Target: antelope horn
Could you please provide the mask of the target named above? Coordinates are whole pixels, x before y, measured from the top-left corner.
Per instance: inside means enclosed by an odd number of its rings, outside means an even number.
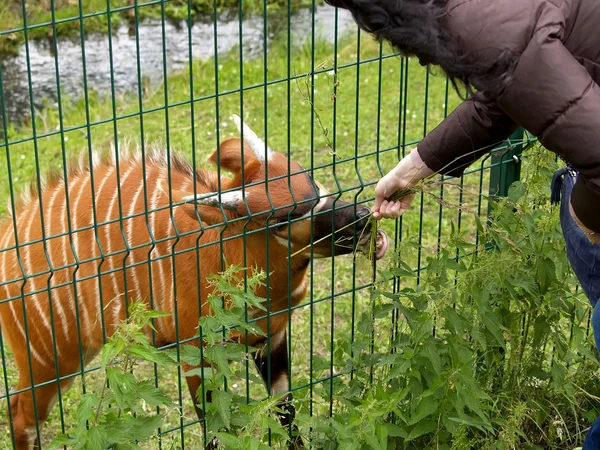
[[[239,203],[242,199],[242,191],[238,190],[222,193],[221,196],[221,202],[219,202],[219,193],[213,193],[215,192],[198,194],[196,196],[192,195],[186,196],[182,198],[182,201],[189,203],[193,202],[199,205],[202,205],[216,207],[222,206],[226,210],[233,210],[238,211]]]
[[[233,121],[241,134],[243,129],[244,140],[249,146],[252,151],[261,164],[264,164],[265,160],[265,154],[267,161],[271,159],[274,153],[274,152],[270,147],[266,146],[265,142],[261,139],[243,122],[239,116],[233,115]]]

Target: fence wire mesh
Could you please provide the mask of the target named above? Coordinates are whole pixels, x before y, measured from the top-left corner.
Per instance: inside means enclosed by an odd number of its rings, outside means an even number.
[[[2,447],[23,448],[11,434],[24,418],[23,402],[35,413],[25,432],[45,448],[56,433],[71,430],[80,396],[102,391],[99,352],[136,299],[171,314],[169,320],[157,319],[150,333],[152,344],[173,351],[181,362],[181,345],[199,342],[188,326],[205,313],[207,269],[224,270],[227,263],[263,269],[267,286],[265,312],[247,320],[264,325],[269,369],[263,374],[269,393],[279,380],[271,377],[273,329],[287,333],[285,368],[290,378],[277,392],[293,392],[306,415],[335,414],[336,401],[332,394],[336,378],[353,376],[345,371],[340,337],[354,337],[369,303],[374,263],[358,252],[330,258],[336,251],[336,240],[317,241],[338,231],[343,215],[372,204],[374,183],[460,102],[447,81],[358,31],[349,14],[314,2],[241,2],[231,8],[215,0],[206,11],[191,1],[116,2],[50,1],[49,9],[32,2],[10,0],[0,36],[4,54],[0,71],[0,94],[4,175],[0,190],[7,203],[0,206],[3,224],[0,242],[2,339],[0,343],[3,376],[0,397],[9,407],[0,414]],[[506,142],[461,177],[441,184],[434,195],[420,194],[414,210],[401,219],[380,224],[390,237],[390,246],[417,275],[416,284],[429,256],[434,255],[454,225],[469,242],[478,244],[479,234],[471,211],[487,216],[487,195],[507,195],[509,182],[518,179],[519,152],[530,140],[521,134]],[[195,448],[207,441],[185,385],[184,368],[169,369],[150,363],[135,368],[177,402],[149,446]],[[263,163],[264,179],[251,178],[252,153],[241,152],[241,161],[232,164],[224,146],[215,155],[216,168],[205,159],[227,139],[241,136],[231,118],[236,113],[265,143],[283,156]],[[202,196],[192,174],[210,168],[217,176],[201,172],[220,200],[212,212],[191,208],[198,217],[193,228],[183,219],[184,195]],[[226,387],[250,402],[265,398],[264,386],[250,360],[236,362],[238,377],[226,380]],[[404,324],[397,310],[378,318],[372,350],[394,352],[392,343]],[[307,285],[297,282],[297,269],[287,263],[299,249],[306,252]],[[265,237],[284,222],[308,220],[312,227],[294,229],[276,240]],[[325,214],[302,189],[321,195],[327,189],[333,211]],[[240,201],[239,208],[251,212],[237,215],[227,210],[230,200]],[[227,179],[238,166],[242,193]],[[33,179],[32,194],[21,199],[26,183]],[[249,203],[259,191],[263,209]],[[279,194],[283,186],[291,194],[283,204]],[[394,265],[393,256],[374,265]],[[398,277],[395,291],[403,287]]]

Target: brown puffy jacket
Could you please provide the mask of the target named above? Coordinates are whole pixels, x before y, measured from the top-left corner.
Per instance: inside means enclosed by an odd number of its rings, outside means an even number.
[[[465,167],[510,136],[520,125],[538,138],[545,147],[559,155],[581,173],[572,195],[572,203],[575,214],[588,228],[600,233],[600,145],[600,0],[450,0],[445,25],[452,35],[457,37],[467,52],[482,50],[488,48],[508,48],[518,55],[518,61],[512,77],[505,90],[495,99],[480,93],[464,102],[454,111],[418,145],[418,151],[424,161],[432,170],[456,176],[461,174]]]

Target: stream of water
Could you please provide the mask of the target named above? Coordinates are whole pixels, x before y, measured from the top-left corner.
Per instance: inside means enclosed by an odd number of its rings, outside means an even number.
[[[83,95],[84,79],[82,44],[79,36],[59,37],[57,44],[58,72],[51,41],[29,41],[29,64],[34,106],[39,108],[46,102],[57,103],[57,72],[60,80],[61,92],[72,98],[79,98]],[[18,121],[30,115],[30,102],[27,49],[23,44],[17,57],[8,57],[2,60],[2,80],[6,110],[9,121]],[[114,32],[111,40],[114,84],[116,93],[131,91],[137,92],[137,53],[135,32],[127,25],[121,25]],[[100,32],[85,36],[84,45],[88,88],[101,94],[110,93],[111,79],[109,36]],[[141,74],[152,83],[158,83],[164,78],[163,57],[163,39],[162,20],[144,20],[138,27]],[[190,48],[187,22],[177,23],[166,21],[164,34],[167,73],[183,69],[188,62]],[[191,35],[192,58],[206,60],[214,57],[215,49],[214,22],[200,22],[193,23]],[[242,23],[244,58],[258,57],[262,55],[264,43],[264,20],[261,15],[245,19]],[[216,46],[220,56],[239,45],[239,20],[223,15],[217,22]],[[291,16],[291,39],[293,47],[302,44],[311,35],[313,16],[312,9],[302,9]],[[318,6],[314,11],[315,30],[318,37],[331,43],[335,38],[335,9],[328,6]],[[267,22],[267,45],[277,38],[287,38],[287,16],[270,16]],[[340,10],[338,16],[338,35],[355,26],[351,16],[346,10]]]

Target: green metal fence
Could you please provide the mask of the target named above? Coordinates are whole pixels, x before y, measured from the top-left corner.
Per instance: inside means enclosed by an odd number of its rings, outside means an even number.
[[[67,179],[73,157],[80,157],[93,166],[94,148],[111,152],[119,162],[126,140],[140,144],[142,154],[154,145],[184,156],[194,169],[206,166],[205,158],[227,137],[238,135],[229,116],[237,113],[273,148],[299,163],[339,201],[370,206],[375,182],[459,103],[447,82],[360,33],[345,13],[316,3],[300,9],[289,0],[272,9],[266,0],[228,9],[215,1],[206,13],[193,2],[114,2],[99,3],[51,1],[48,12],[34,2],[12,0],[7,7],[14,22],[4,22],[0,40],[16,43],[10,55],[5,44],[0,74],[0,100],[2,116],[3,179],[0,184],[7,206],[0,210],[5,223],[0,250],[4,256],[39,242],[48,258],[47,239],[66,237],[72,248],[78,227],[69,216],[63,233],[46,233],[41,226],[41,240],[31,242],[21,234],[20,193],[32,178],[37,192],[32,200],[43,211],[44,175],[57,170]],[[358,254],[310,260],[308,292],[287,325],[290,381],[288,388],[300,398],[308,415],[335,411],[331,388],[341,373],[335,345],[341,336],[354,336],[362,313],[369,309],[369,288],[372,282],[371,262]],[[404,240],[415,240],[419,247],[403,258],[418,274],[454,223],[475,243],[478,238],[476,224],[459,209],[444,205],[463,203],[482,214],[487,214],[486,195],[507,195],[509,185],[519,178],[520,152],[529,141],[519,134],[479,162],[460,179],[440,185],[437,202],[423,195],[401,220],[381,223],[391,240],[391,250],[400,248]],[[82,394],[102,390],[98,359],[88,361],[79,353],[80,369],[72,373],[54,373],[47,381],[18,389],[15,357],[4,338],[0,343],[3,376],[0,400],[7,404],[21,392],[34,392],[58,378],[75,382],[70,391],[57,394],[57,404],[45,425],[28,430],[44,448],[56,433],[70,430],[75,419],[73,410]],[[181,368],[167,371],[155,364],[138,369],[181,406],[182,414],[171,411],[164,425],[156,433],[155,448],[172,447],[197,448],[204,438],[201,419],[195,418]],[[11,304],[25,315],[30,311],[25,285],[35,275],[20,258],[2,263],[18,266],[22,277],[0,280],[3,309]],[[265,397],[251,363],[239,362],[244,378],[226,380],[229,388],[251,401]],[[66,267],[75,273],[87,262],[74,255],[74,264],[51,267],[44,275],[48,293],[57,288],[50,279]],[[14,425],[11,409],[0,415],[2,447],[14,446],[9,433]],[[99,245],[103,218],[95,216],[99,206],[92,198],[94,246]],[[153,213],[144,171],[143,193],[145,222],[149,224]],[[122,206],[127,200],[118,188],[119,227],[132,218]],[[133,264],[126,259],[137,248],[128,242],[120,255],[124,270]],[[168,257],[174,261],[180,236],[175,229]],[[65,196],[67,217],[75,200],[67,182]],[[13,282],[22,285],[20,296],[4,295]],[[390,312],[386,337],[397,325],[398,315]],[[57,354],[55,329],[46,345]],[[184,343],[177,339],[164,347],[178,350]],[[173,281],[172,303],[182,287]],[[78,299],[75,275],[68,285]],[[375,338],[373,345],[385,348],[389,343]],[[35,332],[24,322],[25,339]],[[169,208],[170,220],[174,223],[175,204]],[[102,254],[97,261],[106,261],[115,255]],[[272,269],[267,257],[267,284]],[[77,326],[79,343],[85,330]],[[164,244],[152,238],[151,247]],[[1,327],[10,328],[5,315]],[[197,254],[204,252],[198,238]]]

